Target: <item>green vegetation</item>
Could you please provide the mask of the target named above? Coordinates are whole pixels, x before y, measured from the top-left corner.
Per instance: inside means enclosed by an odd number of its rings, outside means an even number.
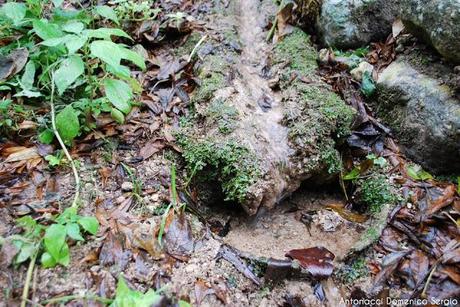
[[[235,128],[237,124],[236,120],[238,117],[238,112],[236,108],[225,101],[221,99],[216,99],[211,102],[206,111],[206,115],[207,119],[212,121],[217,122],[219,131],[224,134],[228,134],[232,132]]]
[[[384,204],[391,204],[395,203],[398,199],[394,193],[391,186],[385,176],[377,173],[373,173],[367,178],[360,179],[358,182],[359,190],[359,198],[360,202],[366,204],[368,209],[370,213],[375,214],[379,213],[381,209]]]
[[[184,134],[180,134],[177,139],[178,143],[183,149],[183,154],[192,178],[199,174],[202,180],[217,180],[219,181],[226,196],[226,200],[231,200],[243,202],[251,185],[256,181],[260,174],[257,161],[248,148],[231,141],[225,143],[219,142],[215,142],[209,138],[201,141],[197,141],[190,139]]]
[[[306,171],[313,171],[324,165],[328,168],[328,172],[332,174],[337,173],[342,169],[342,163],[338,152],[335,148],[336,144],[334,140],[340,139],[350,134],[350,127],[355,114],[354,110],[348,106],[334,93],[323,84],[316,75],[317,63],[316,64],[317,54],[310,42],[309,36],[299,29],[295,29],[293,33],[284,38],[275,48],[274,59],[275,63],[282,64],[286,59],[290,60],[288,67],[283,69],[281,85],[285,92],[286,110],[284,117],[284,123],[289,129],[290,140],[293,145],[303,151],[307,148],[311,151],[311,157],[305,165]],[[312,83],[306,83],[300,80],[301,76],[312,80]],[[292,80],[292,74],[296,74],[299,78]]]
[[[344,282],[348,284],[352,283],[360,278],[367,276],[369,273],[369,271],[367,267],[366,261],[364,257],[360,257],[352,262],[351,264],[346,264],[342,267],[340,269],[337,273],[337,276]]]
[[[15,97],[25,97],[30,102],[40,103],[56,100],[57,106],[56,127],[65,144],[70,144],[74,138],[82,132],[94,128],[94,123],[88,120],[88,115],[96,116],[102,112],[110,112],[118,122],[124,122],[124,116],[130,112],[135,92],[139,91],[140,85],[130,74],[130,68],[126,64],[131,63],[145,70],[144,58],[121,43],[112,42],[112,38],[116,37],[129,41],[129,35],[119,28],[97,27],[94,17],[99,17],[113,25],[117,24],[116,13],[108,6],[96,6],[92,9],[64,10],[60,8],[62,1],[53,1],[55,6],[50,13],[44,11],[43,1],[30,0],[25,3],[10,2],[0,9],[0,27],[5,28],[8,33],[21,35],[21,38],[0,49],[0,54],[10,56],[21,51],[19,60],[27,62],[21,76],[11,74],[4,76],[6,80],[0,82],[1,89],[13,93]],[[47,120],[41,120],[39,140],[44,143],[51,143],[54,137]]]
[[[225,83],[225,77],[222,73],[218,72],[211,72],[210,74],[201,79],[202,84],[196,91],[193,97],[192,102],[194,103],[206,101],[210,100],[213,96],[214,92],[221,88],[223,88]]]
[[[43,267],[53,267],[59,264],[66,266],[70,263],[70,256],[69,247],[67,243],[68,240],[79,241],[85,241],[81,233],[83,231],[93,235],[97,233],[99,227],[99,223],[95,217],[87,217],[78,215],[76,208],[71,207],[67,209],[61,214],[55,217],[51,221],[52,223],[46,226],[38,223],[28,215],[17,220],[18,225],[23,229],[23,233],[19,235],[14,235],[6,239],[11,241],[18,251],[14,259],[14,263],[18,265],[30,259],[33,263],[39,256]]]

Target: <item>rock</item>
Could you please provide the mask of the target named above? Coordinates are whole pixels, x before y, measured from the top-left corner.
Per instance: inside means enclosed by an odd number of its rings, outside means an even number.
[[[447,59],[456,63],[460,63],[460,1],[456,0],[400,0],[400,10],[401,18],[407,30],[422,39],[426,42],[431,45],[443,56]]]
[[[460,173],[460,101],[455,98],[454,91],[448,86],[448,82],[440,78],[450,78],[448,70],[436,63],[421,63],[418,53],[416,59],[402,56],[385,69],[380,75],[377,81],[377,96],[374,106],[377,113],[395,132],[407,155],[427,169],[433,172],[451,174]]]
[[[372,75],[373,70],[374,66],[369,63],[365,61],[363,61],[357,67],[350,71],[350,73],[355,80],[360,81],[361,81],[365,72],[367,72]]]
[[[319,183],[336,177],[342,168],[340,156],[336,148],[337,142],[350,133],[350,126],[355,113],[316,75],[318,55],[307,34],[298,29],[286,36],[274,49],[272,57],[272,67],[269,78],[279,80],[279,93],[273,92],[267,79],[260,77],[264,67],[256,65],[263,62],[265,48],[253,49],[266,43],[264,35],[255,36],[248,30],[259,26],[245,23],[241,28],[242,56],[228,48],[202,59],[201,66],[196,70],[202,85],[191,95],[195,111],[184,120],[176,136],[190,173],[195,175],[193,183],[206,181],[221,189],[225,199],[239,204],[252,216],[261,207],[271,208],[299,187],[302,181],[311,178]],[[241,18],[250,24],[253,18]],[[240,1],[241,5],[246,5],[246,1]]]
[[[317,27],[321,38],[324,44],[338,48],[344,49],[361,47],[368,44],[369,42],[384,39],[392,32],[392,24],[398,14],[398,7],[397,5],[400,0],[389,1],[385,0],[325,0],[323,3],[321,13],[317,23]]]
[[[131,191],[133,190],[133,186],[132,182],[123,182],[121,186],[122,191],[127,192]]]

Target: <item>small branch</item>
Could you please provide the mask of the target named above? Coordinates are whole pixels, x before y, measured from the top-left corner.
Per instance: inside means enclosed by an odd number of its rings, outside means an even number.
[[[426,292],[431,281],[433,275],[437,268],[437,266],[439,262],[439,259],[433,266],[433,267],[428,277],[422,292],[421,295],[422,298],[425,298],[426,296]]]
[[[28,296],[29,292],[30,284],[35,265],[36,259],[38,255],[38,250],[37,250],[32,257],[30,261],[26,276],[26,278],[23,290],[21,303],[20,307],[26,307],[26,304],[28,300]]]
[[[100,302],[105,304],[109,304],[113,302],[113,300],[94,295],[69,295],[67,296],[63,296],[50,299],[42,301],[41,304],[46,304],[44,305],[59,303],[63,303],[74,300],[92,300]]]
[[[190,63],[192,59],[200,45],[204,42],[207,37],[207,35],[204,35],[198,42],[193,49],[188,58],[187,62]]]
[[[57,129],[56,124],[55,112],[54,101],[54,91],[55,87],[54,82],[54,74],[52,74],[51,87],[51,96],[50,100],[51,110],[51,116],[53,133],[54,133],[61,147],[64,152],[66,157],[70,163],[72,168],[73,173],[75,180],[76,190],[72,204],[74,208],[78,207],[78,202],[80,190],[80,179],[74,161],[71,156],[66,147]]]

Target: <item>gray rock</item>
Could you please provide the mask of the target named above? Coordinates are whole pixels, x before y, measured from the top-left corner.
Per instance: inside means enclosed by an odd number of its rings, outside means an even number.
[[[440,76],[442,71],[433,71],[437,64],[426,64],[426,70],[419,65],[412,63],[410,59],[401,58],[394,62],[381,73],[377,81],[377,97],[374,103],[375,111],[393,130],[397,136],[406,154],[431,172],[453,174],[460,173],[460,101],[456,99],[452,90],[445,82],[431,76]]]
[[[383,0],[324,0],[317,26],[322,40],[326,45],[341,48],[356,48],[366,45],[372,41],[384,39],[391,33],[391,27],[398,14],[397,5],[400,0],[389,1]]]
[[[415,35],[429,43],[443,56],[447,59],[456,63],[460,63],[460,1],[456,0],[401,0],[400,7],[401,13],[401,17],[407,29]]]

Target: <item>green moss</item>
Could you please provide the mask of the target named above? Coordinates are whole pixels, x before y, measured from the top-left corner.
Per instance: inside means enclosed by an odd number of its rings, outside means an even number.
[[[219,181],[226,196],[226,200],[231,200],[240,202],[244,201],[250,186],[255,183],[260,174],[257,160],[251,151],[247,148],[232,141],[222,142],[216,142],[210,139],[197,141],[189,139],[186,135],[182,134],[177,137],[178,144],[183,148],[183,156],[185,159],[192,176],[205,176],[205,180],[217,180]]]
[[[318,67],[316,60],[317,58],[317,53],[311,43],[308,35],[297,27],[292,33],[284,38],[275,48],[274,56],[275,60],[275,64],[289,60],[289,67],[283,73],[284,82],[290,79],[292,73],[297,73],[306,76],[315,74],[315,72]]]
[[[200,87],[196,90],[192,99],[192,103],[199,102],[207,101],[212,98],[215,91],[225,86],[225,76],[220,73],[216,72],[212,72],[204,78],[201,79],[202,83]]]
[[[238,112],[236,108],[225,101],[221,99],[216,99],[211,102],[206,111],[206,115],[207,119],[213,122],[217,122],[218,128],[220,132],[224,134],[228,134],[232,132],[236,128],[237,124]]]
[[[197,32],[192,32],[187,39],[184,44],[175,49],[174,54],[177,56],[186,56],[190,55],[192,51],[195,47],[202,37],[202,34],[201,34]]]
[[[373,174],[369,177],[358,181],[359,189],[359,201],[367,205],[367,207],[370,213],[375,214],[379,213],[381,209],[384,204],[391,204],[395,203],[398,199],[396,195],[393,191],[391,186],[384,175],[380,174]]]
[[[369,274],[369,270],[367,266],[366,261],[364,257],[360,257],[349,264],[346,264],[342,267],[340,269],[337,274],[337,275],[344,283],[349,284],[359,279],[360,278],[367,276]]]

